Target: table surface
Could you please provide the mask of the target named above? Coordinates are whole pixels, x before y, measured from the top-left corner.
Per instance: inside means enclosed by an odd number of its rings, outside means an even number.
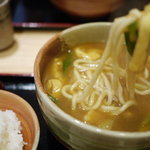
[[[27,75],[31,75],[33,74],[33,70],[34,62],[36,56],[41,47],[55,34],[59,32],[60,31],[50,30],[29,30],[25,29],[23,30],[15,31],[14,34],[14,42],[12,46],[2,51],[0,51],[0,74],[18,74],[23,75],[21,74]]]
[[[75,18],[66,14],[51,4],[50,0],[11,0],[10,3],[11,8],[12,18],[14,24],[19,23],[19,26],[17,27],[14,26],[15,30],[14,35],[14,44],[9,48],[3,51],[0,51],[0,80],[3,84],[6,91],[7,90],[17,94],[24,98],[28,102],[29,102],[34,109],[37,114],[40,124],[41,133],[40,136],[40,140],[38,150],[48,150],[52,149],[63,150],[68,150],[59,142],[58,142],[49,130],[41,114],[37,100],[35,94],[35,88],[33,76],[33,67],[35,58],[39,50],[47,40],[51,38],[54,34],[60,32],[64,28],[71,24],[77,24],[96,21],[113,21],[115,17],[119,17],[119,16],[124,15],[132,8],[137,8],[142,9],[144,5],[149,3],[149,0],[124,0],[124,4],[117,10],[107,15],[92,19],[79,18]],[[45,26],[41,26],[41,23],[47,23],[45,31]],[[22,26],[26,22],[26,27]],[[35,25],[37,25],[37,29]]]

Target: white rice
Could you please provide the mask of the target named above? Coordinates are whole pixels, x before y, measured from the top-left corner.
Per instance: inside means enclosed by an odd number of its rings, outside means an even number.
[[[15,113],[11,110],[8,110],[4,111],[0,111],[0,150],[23,150],[24,143],[23,141],[23,137],[21,133],[22,128],[21,127],[21,123],[18,119]]]

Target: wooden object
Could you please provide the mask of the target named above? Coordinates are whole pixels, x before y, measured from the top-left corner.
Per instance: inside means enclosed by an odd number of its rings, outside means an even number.
[[[0,51],[0,74],[12,74],[32,75],[33,71],[34,61],[37,54],[39,50],[54,34],[58,32],[58,31],[51,30],[53,31],[43,30],[38,30],[40,31],[34,30],[23,30],[19,32],[15,32],[14,37],[14,42],[12,46],[7,49]]]

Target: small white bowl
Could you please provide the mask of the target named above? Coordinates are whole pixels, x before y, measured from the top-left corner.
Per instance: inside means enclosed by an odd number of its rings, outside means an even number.
[[[0,90],[0,110],[11,110],[15,112],[18,118],[21,122],[23,138],[27,145],[25,145],[23,150],[36,150],[38,145],[40,132],[39,124],[38,119],[36,115],[36,114],[31,106],[23,99],[17,95],[10,92],[4,90]]]
[[[76,150],[135,150],[150,149],[150,132],[125,132],[111,131],[98,128],[84,123],[78,120],[67,114],[51,101],[48,96],[45,92],[41,80],[43,71],[45,68],[45,59],[49,57],[49,54],[52,49],[59,50],[60,48],[60,41],[64,41],[70,46],[87,42],[94,42],[102,40],[107,40],[108,34],[111,24],[109,23],[89,23],[87,24],[79,25],[65,30],[59,34],[56,35],[51,39],[42,47],[37,56],[35,62],[34,71],[34,75],[38,101],[42,111],[43,111],[43,115],[48,125],[54,134],[69,147]]]

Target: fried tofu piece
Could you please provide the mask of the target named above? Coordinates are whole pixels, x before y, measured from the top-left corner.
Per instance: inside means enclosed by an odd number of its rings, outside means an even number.
[[[96,48],[91,49],[91,48],[85,51],[85,49],[82,49],[82,46],[81,48],[79,47],[75,49],[75,53],[78,58],[84,58],[92,60],[98,60],[96,59],[100,58],[101,54],[100,55],[100,50],[98,49],[94,49]]]
[[[58,95],[59,93],[60,95],[60,91],[62,87],[62,84],[60,80],[56,79],[51,79],[47,81],[46,85],[46,89],[48,93],[49,94],[57,97]]]
[[[90,110],[89,113],[88,111],[84,118],[84,121],[90,124],[95,125],[100,128],[107,129],[111,130],[109,129],[111,129],[113,125],[114,119],[111,115],[111,118],[110,115],[105,115],[107,114],[103,115],[105,114],[99,112],[99,111],[94,110]]]
[[[55,58],[53,62],[52,61],[52,65],[51,69],[52,67],[51,73],[53,77],[58,79],[61,80],[63,79],[62,64],[62,60],[58,58]]]

